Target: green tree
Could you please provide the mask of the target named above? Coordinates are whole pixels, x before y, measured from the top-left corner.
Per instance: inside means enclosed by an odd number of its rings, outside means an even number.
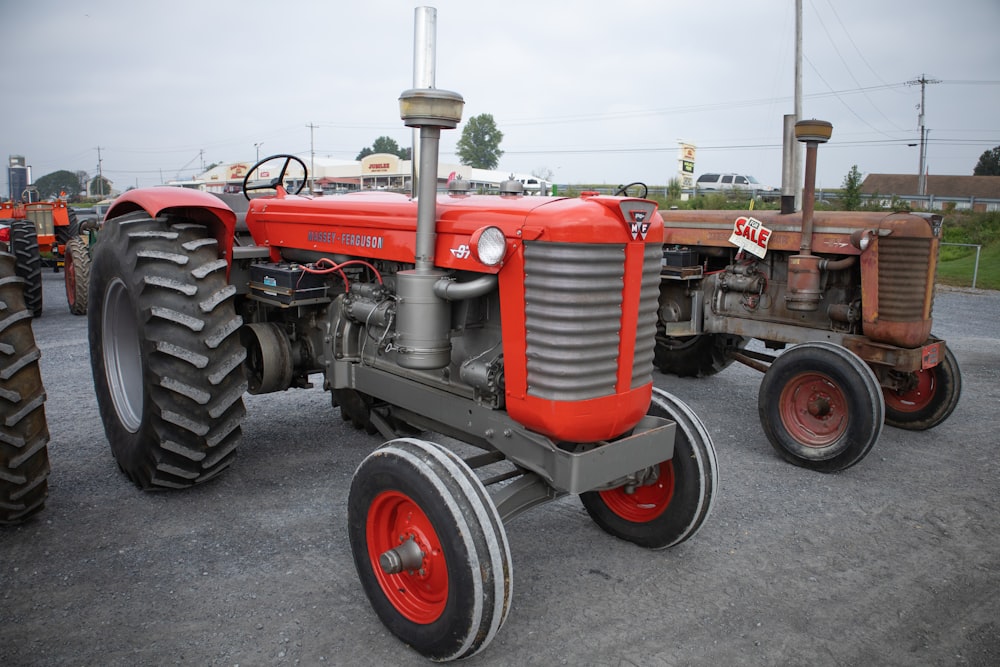
[[[108,197],[112,191],[112,183],[107,179],[100,176],[96,176],[90,181],[89,188],[90,196],[95,197]]]
[[[383,135],[377,138],[373,143],[371,147],[366,147],[361,150],[356,158],[359,161],[365,157],[377,153],[383,153],[397,155],[400,159],[407,160],[411,159],[411,148],[400,148],[398,144],[395,140],[388,136]]]
[[[983,175],[996,176],[1000,175],[1000,146],[997,146],[992,149],[985,151],[980,157],[974,169],[973,175]]]
[[[60,170],[44,176],[36,180],[34,184],[37,188],[42,199],[61,195],[59,194],[64,193],[69,197],[73,197],[80,193],[81,188],[79,179],[75,173],[67,170]]]
[[[499,147],[504,135],[497,127],[492,114],[481,114],[472,117],[467,121],[457,144],[457,154],[462,164],[476,168],[487,169],[495,169],[499,163],[499,159],[504,153]]]
[[[857,165],[853,165],[851,169],[845,177],[842,186],[841,204],[845,210],[851,211],[859,209],[861,204],[861,194],[862,174],[858,169]]]

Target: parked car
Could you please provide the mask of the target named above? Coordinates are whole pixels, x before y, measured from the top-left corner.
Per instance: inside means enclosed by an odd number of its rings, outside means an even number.
[[[700,175],[695,185],[698,190],[706,190],[710,191],[731,189],[764,192],[773,192],[775,188],[761,184],[754,176],[732,173],[708,173]]]

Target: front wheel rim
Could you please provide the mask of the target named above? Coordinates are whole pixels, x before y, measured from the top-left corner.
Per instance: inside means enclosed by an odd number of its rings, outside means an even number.
[[[143,406],[143,370],[137,323],[129,301],[126,287],[121,279],[117,278],[107,286],[102,317],[102,348],[106,377],[111,398],[120,423],[128,431],[135,434],[141,426]]]
[[[888,408],[905,413],[918,412],[926,408],[934,398],[937,387],[935,373],[929,369],[916,373],[917,379],[916,385],[911,389],[902,392],[890,391],[885,392],[884,397]]]
[[[447,604],[448,592],[448,578],[446,558],[435,530],[425,512],[407,495],[397,491],[384,491],[376,497],[369,508],[366,525],[369,558],[376,578],[384,594],[395,609],[408,620],[420,624],[429,624],[441,617]],[[387,575],[378,562],[380,555],[410,539],[414,540],[423,554],[420,568]]]
[[[659,517],[668,507],[674,494],[675,482],[674,470],[672,460],[659,464],[659,474],[656,481],[650,484],[635,487],[627,491],[625,486],[599,492],[600,496],[608,509],[621,518],[634,523],[646,523]]]
[[[846,398],[840,387],[824,374],[818,373],[804,373],[795,377],[785,385],[779,398],[781,419],[788,433],[798,442],[805,446],[815,448],[825,447],[837,441],[845,432],[848,426],[849,418]]]

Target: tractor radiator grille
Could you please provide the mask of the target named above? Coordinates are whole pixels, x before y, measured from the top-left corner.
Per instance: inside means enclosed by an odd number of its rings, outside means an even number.
[[[619,244],[525,243],[525,303],[527,374],[528,393],[536,397],[564,401],[585,400],[615,394],[619,362],[623,288],[625,277],[625,245]],[[657,244],[650,244],[645,253],[634,359],[629,360],[632,365],[632,388],[651,381],[661,250]]]
[[[878,243],[878,281],[879,285],[878,308],[880,320],[904,322],[924,320],[925,316],[925,305],[924,300],[930,280],[934,280],[934,264],[932,254],[932,239],[918,238],[893,238],[889,236],[880,239]]]

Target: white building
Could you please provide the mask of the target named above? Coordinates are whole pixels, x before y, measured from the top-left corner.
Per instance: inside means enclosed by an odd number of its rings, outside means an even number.
[[[346,161],[324,157],[298,156],[308,169],[315,169],[309,176],[313,190],[328,195],[360,190],[387,190],[410,191],[412,177],[412,162],[391,154],[380,153],[367,156],[359,161]],[[452,181],[458,178],[469,183],[472,192],[498,192],[500,184],[512,177],[522,183],[525,194],[548,194],[549,184],[533,176],[502,171],[478,169],[463,165],[439,163],[437,178],[439,187],[443,189]],[[215,193],[240,192],[244,180],[253,164],[246,162],[219,165],[188,181],[171,181],[166,184],[198,189]],[[297,188],[303,176],[302,168],[292,161],[285,176],[286,188]],[[265,172],[254,175],[254,180],[274,177]],[[274,167],[276,162],[265,166]]]

